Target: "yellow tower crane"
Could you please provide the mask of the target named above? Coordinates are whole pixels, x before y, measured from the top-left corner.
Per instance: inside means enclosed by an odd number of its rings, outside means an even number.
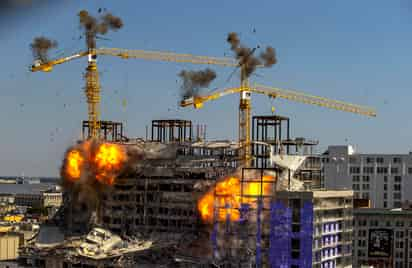
[[[82,57],[88,56],[88,65],[86,69],[85,79],[86,79],[85,93],[88,105],[88,118],[91,129],[91,138],[99,138],[100,120],[100,87],[96,60],[98,55],[107,55],[120,57],[124,59],[130,59],[128,58],[151,60],[175,62],[198,64],[202,64],[228,66],[233,67],[238,66],[238,64],[234,59],[189,55],[191,54],[181,54],[169,52],[138,50],[131,50],[115,48],[89,48],[87,51],[83,51],[70,56],[45,62],[38,60],[36,60],[30,69],[33,72],[39,71],[48,72],[52,71],[54,66],[60,64]]]
[[[247,167],[250,163],[251,158],[250,147],[250,131],[251,93],[254,93],[266,95],[272,98],[280,98],[302,103],[320,106],[328,108],[372,117],[376,117],[376,111],[372,108],[348,103],[308,94],[292,90],[288,90],[260,85],[257,84],[252,87],[249,86],[246,79],[242,79],[242,84],[240,88],[230,88],[221,90],[217,90],[207,95],[190,97],[181,101],[180,106],[185,107],[192,105],[197,109],[202,108],[205,102],[217,99],[230,94],[240,93],[241,97],[239,111],[239,144],[242,149],[241,152],[241,156]]]

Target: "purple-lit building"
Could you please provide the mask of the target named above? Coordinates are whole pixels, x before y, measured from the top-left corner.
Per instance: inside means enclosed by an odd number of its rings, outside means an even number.
[[[277,203],[283,205],[285,214],[291,214],[290,220],[273,222],[276,224],[283,225],[290,225],[282,235],[276,234],[277,238],[271,241],[273,249],[272,254],[272,267],[317,267],[321,268],[342,267],[352,267],[352,234],[353,230],[352,226],[353,216],[353,191],[304,191],[300,192],[285,191],[277,193]],[[283,235],[283,239],[278,238]]]
[[[212,234],[213,251],[216,258],[228,260],[232,267],[242,267],[247,264],[251,267],[296,268],[312,268],[352,267],[352,256],[353,190],[327,191],[323,190],[311,191],[292,191],[282,190],[275,193],[267,199],[257,200],[256,206],[245,204],[240,207],[241,220],[232,223],[228,216],[226,222],[215,222]]]

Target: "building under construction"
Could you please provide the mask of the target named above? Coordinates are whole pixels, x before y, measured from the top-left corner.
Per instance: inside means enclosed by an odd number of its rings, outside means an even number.
[[[252,147],[253,160],[250,167],[243,166],[239,143],[230,141],[207,141],[204,132],[205,127],[196,127],[188,120],[156,120],[152,122],[151,134],[147,140],[125,138],[121,124],[112,122],[105,122],[102,134],[107,141],[125,146],[138,148],[146,154],[130,168],[116,178],[114,184],[101,193],[96,209],[90,210],[87,204],[78,204],[72,192],[66,190],[63,209],[57,216],[57,223],[65,233],[66,239],[52,244],[45,249],[43,245],[35,242],[21,250],[20,259],[22,265],[40,267],[137,267],[211,267],[351,267],[352,191],[324,191],[320,189],[321,169],[319,158],[313,148],[318,142],[291,137],[289,118],[277,116],[257,116],[253,118]],[[103,243],[81,252],[74,249],[83,243],[90,243],[90,234],[97,227],[109,233],[106,237],[118,236],[123,242],[116,247],[108,247]],[[210,194],[211,198],[209,218],[205,217],[198,203]],[[232,178],[234,183],[230,193],[218,187],[226,185],[227,178]],[[88,124],[84,123],[84,137],[88,136]]]

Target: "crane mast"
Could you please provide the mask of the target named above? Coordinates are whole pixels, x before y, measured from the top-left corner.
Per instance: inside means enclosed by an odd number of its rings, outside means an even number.
[[[90,129],[90,134],[92,138],[99,138],[100,128],[100,88],[99,77],[96,60],[97,59],[96,55],[93,50],[95,49],[89,49],[88,60],[88,65],[86,69],[85,79],[86,83],[84,90],[88,106],[88,118]]]
[[[240,76],[241,78],[241,85],[239,109],[239,114],[238,118],[239,122],[239,137],[240,155],[243,162],[246,167],[250,166],[251,159],[250,136],[251,98],[251,94],[249,86],[249,82],[248,78],[246,74],[246,67],[243,63],[240,70],[241,72]]]

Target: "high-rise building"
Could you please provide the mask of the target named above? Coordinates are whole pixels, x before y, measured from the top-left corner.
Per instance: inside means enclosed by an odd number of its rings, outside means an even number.
[[[327,150],[322,157],[323,174],[323,186],[327,189],[352,189],[354,192],[354,198],[365,199],[370,199],[372,208],[397,208],[401,207],[403,203],[412,199],[412,154],[365,154],[357,153],[352,146],[329,146]]]

